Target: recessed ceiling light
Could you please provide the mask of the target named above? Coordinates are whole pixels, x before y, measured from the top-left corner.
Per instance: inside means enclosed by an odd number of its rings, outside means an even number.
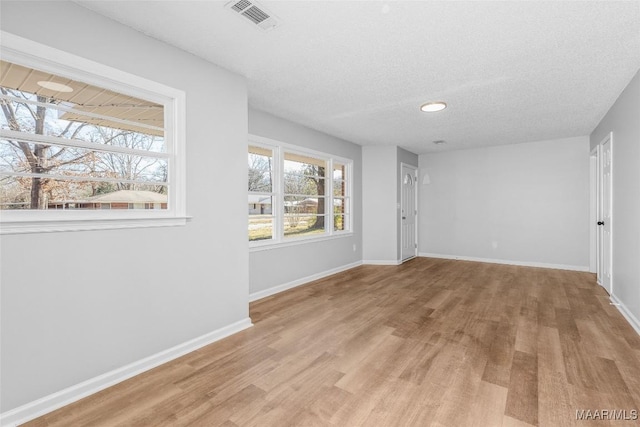
[[[440,145],[444,144],[447,142],[444,140],[436,140],[431,142],[433,142],[433,144]]]
[[[57,92],[72,92],[73,88],[67,85],[50,81],[38,81],[37,84],[43,88]]]
[[[438,102],[431,102],[423,104],[420,108],[422,112],[435,112],[440,111],[446,108],[447,104],[446,103],[441,101],[436,101]]]

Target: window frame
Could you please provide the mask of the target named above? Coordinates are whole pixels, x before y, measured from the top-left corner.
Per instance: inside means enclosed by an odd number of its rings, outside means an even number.
[[[268,195],[271,199],[272,232],[272,236],[271,239],[262,239],[248,242],[254,244],[265,242],[268,244],[272,244],[276,235],[279,233],[277,217],[279,210],[280,202],[278,199],[280,181],[276,178],[280,175],[280,166],[278,160],[278,148],[268,144],[249,141],[248,147],[251,146],[271,151],[272,163],[271,174],[272,172],[271,183],[271,192],[261,191],[248,191],[248,195]]]
[[[5,61],[55,74],[128,95],[158,103],[164,106],[165,143],[168,165],[167,191],[168,195],[168,209],[114,210],[61,211],[49,210],[0,210],[0,234],[11,234],[127,228],[153,227],[185,225],[188,218],[186,214],[186,176],[185,172],[186,152],[186,97],[185,92],[157,82],[131,74],[127,72],[2,31],[0,31],[1,38],[0,55]]]
[[[290,154],[293,157],[299,156],[324,162],[325,176],[308,175],[304,174],[300,175],[293,173],[293,175],[304,176],[324,180],[324,195],[316,195],[318,199],[318,204],[315,214],[316,218],[321,215],[324,219],[324,223],[323,232],[317,236],[322,237],[326,235],[329,225],[327,220],[329,207],[328,202],[328,192],[333,189],[327,186],[327,173],[331,167],[332,161],[330,158],[319,155],[312,154],[308,152],[299,150],[298,147],[294,149],[284,147],[281,151],[281,158],[279,162],[282,170],[282,202],[283,206],[282,221],[282,241],[289,241],[304,237],[312,237],[310,236],[302,236],[294,237],[286,235],[285,225],[288,216],[296,215],[298,214],[286,211],[287,198],[301,198],[308,199],[313,197],[313,195],[309,195],[287,192],[285,183],[287,175],[284,166],[284,162],[288,160],[286,155]],[[323,214],[317,214],[320,206],[320,198],[323,202]]]
[[[353,235],[353,160],[343,157],[255,135],[250,134],[248,139],[247,150],[250,145],[271,150],[273,154],[273,190],[272,208],[274,225],[272,239],[249,241],[249,247],[251,251],[265,250],[319,241],[334,239]],[[284,167],[285,153],[289,153],[316,158],[326,162],[325,183],[325,230],[322,234],[290,237],[284,235],[284,224],[285,220],[284,205]],[[333,174],[334,162],[345,166],[345,195],[341,197],[348,202],[345,208],[345,215],[344,230],[334,230],[334,211]]]
[[[332,202],[331,206],[333,211],[329,214],[332,216],[332,224],[335,229],[335,218],[336,214],[334,209],[336,200],[340,198],[343,202],[343,212],[340,214],[343,218],[343,230],[334,230],[334,232],[345,231],[350,231],[352,226],[352,197],[351,188],[352,176],[351,178],[352,163],[348,164],[337,160],[332,163],[331,177],[332,183],[332,192],[331,196]],[[335,195],[335,189],[334,185],[336,180],[333,176],[336,163],[344,165],[343,177],[340,179],[345,185],[345,194],[340,196]]]

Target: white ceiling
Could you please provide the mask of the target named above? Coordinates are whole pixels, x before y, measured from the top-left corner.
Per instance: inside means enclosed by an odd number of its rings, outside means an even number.
[[[417,153],[525,142],[589,134],[640,67],[640,1],[463,2],[437,1],[262,1],[258,3],[280,18],[283,25],[267,33],[224,7],[225,1],[77,1],[83,6],[247,77],[251,106],[361,145],[398,145]],[[427,114],[418,111],[422,102],[444,100],[450,105],[444,112]],[[446,140],[448,144],[435,146],[432,140]]]

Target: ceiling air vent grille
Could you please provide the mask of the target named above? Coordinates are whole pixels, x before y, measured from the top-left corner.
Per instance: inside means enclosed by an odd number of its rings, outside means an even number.
[[[256,6],[252,6],[242,13],[242,15],[246,17],[255,23],[258,24],[269,18],[269,15],[257,7]]]
[[[237,1],[231,1],[224,6],[238,13],[250,21],[263,31],[268,31],[274,28],[279,24],[279,20],[272,14],[266,10],[263,6],[259,5],[255,2],[248,0],[241,0]]]
[[[251,6],[251,2],[247,0],[240,0],[242,1],[235,2],[231,2],[232,4],[231,8],[236,11],[241,12],[248,7]]]

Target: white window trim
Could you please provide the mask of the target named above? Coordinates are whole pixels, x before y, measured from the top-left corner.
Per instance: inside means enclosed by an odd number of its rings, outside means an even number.
[[[264,251],[286,247],[325,241],[339,239],[352,236],[354,232],[341,232],[333,235],[326,235],[311,237],[290,238],[285,241],[275,242],[271,242],[268,244],[250,245],[250,252],[255,252]],[[261,244],[263,241],[259,241]]]
[[[169,159],[169,209],[165,211],[147,210],[138,212],[110,211],[108,216],[104,211],[53,212],[49,210],[43,211],[0,211],[0,234],[9,234],[130,228],[185,225],[189,218],[186,214],[186,173],[185,169],[186,153],[186,95],[183,91],[41,44],[0,30],[1,39],[0,54],[3,60],[38,69],[162,104],[165,108],[165,142]]]
[[[353,185],[353,160],[339,156],[334,155],[256,135],[250,134],[248,140],[248,145],[270,149],[273,153],[274,174],[272,209],[274,220],[274,239],[267,240],[249,241],[250,251],[259,251],[272,249],[351,236],[353,235],[353,195],[352,191]],[[329,176],[325,177],[325,200],[327,201],[329,210],[325,215],[325,232],[320,235],[314,235],[295,237],[284,237],[284,207],[280,200],[284,193],[282,168],[283,168],[285,152],[306,155],[327,161],[327,168],[330,172]],[[347,194],[346,198],[349,202],[349,208],[345,214],[348,221],[345,225],[349,226],[347,230],[334,230],[333,199],[333,163],[346,164],[347,174],[345,178],[347,185]]]

